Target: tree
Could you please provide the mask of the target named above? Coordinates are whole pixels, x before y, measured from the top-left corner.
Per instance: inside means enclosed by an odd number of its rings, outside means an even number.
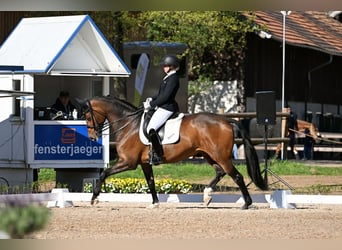
[[[242,18],[241,14],[237,12],[217,11],[198,11],[194,12],[188,11],[173,11],[161,12],[153,11],[151,12],[143,12],[142,14],[146,21],[147,37],[148,40],[156,40],[172,42],[181,42],[186,43],[189,47],[187,53],[189,57],[189,75],[190,79],[198,79],[200,76],[217,80],[227,80],[231,77],[225,72],[221,72],[213,69],[213,66],[219,66],[224,67],[223,64],[228,65],[235,64],[226,62],[234,59],[233,55],[241,53],[246,46],[245,34],[253,28],[248,20]],[[228,67],[226,71],[231,68]]]
[[[148,11],[146,12],[135,13],[135,20],[140,23],[135,26],[145,28],[147,40],[186,43],[189,48],[185,53],[188,57],[188,66],[189,80],[193,82],[189,89],[190,96],[206,86],[197,84],[215,80],[243,80],[243,73],[242,62],[244,58],[244,51],[246,43],[246,33],[255,29],[250,19],[244,19],[240,12],[221,11]]]

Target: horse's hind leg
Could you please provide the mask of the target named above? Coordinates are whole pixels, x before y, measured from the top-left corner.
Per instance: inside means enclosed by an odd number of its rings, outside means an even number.
[[[239,187],[242,193],[245,203],[242,207],[242,209],[248,209],[251,204],[252,204],[252,200],[245,184],[243,177],[239,171],[232,165],[231,166],[231,171],[228,173],[229,175]]]
[[[242,209],[248,209],[251,204],[252,204],[252,200],[249,193],[245,183],[243,177],[240,172],[234,166],[231,161],[229,169],[228,174],[238,186],[241,192],[244,199],[245,203],[242,207]],[[211,194],[211,193],[213,189],[221,179],[225,176],[226,172],[224,170],[220,165],[216,164],[212,164],[216,172],[216,176],[215,177],[204,191],[204,201],[208,207],[212,199]]]
[[[226,174],[224,170],[217,164],[214,164],[212,165],[215,170],[216,174],[216,176],[211,181],[208,185],[208,187],[212,188],[213,190],[217,184]]]
[[[216,186],[217,184],[226,174],[222,168],[217,164],[212,164],[212,166],[215,170],[216,174],[214,178],[213,178],[205,189],[204,188],[203,200],[206,206],[208,206],[212,200],[212,195],[211,197],[212,192]]]

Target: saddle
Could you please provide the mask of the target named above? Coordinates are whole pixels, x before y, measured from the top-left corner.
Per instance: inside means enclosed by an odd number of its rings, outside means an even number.
[[[175,113],[167,120],[165,124],[158,129],[158,134],[162,145],[163,144],[170,144],[178,142],[179,138],[181,122],[182,122],[184,115],[184,113]],[[140,139],[143,144],[148,145],[150,144],[148,137],[147,128],[149,122],[152,116],[154,111],[150,111],[148,112],[144,112],[141,118],[140,126],[139,131],[139,135]]]

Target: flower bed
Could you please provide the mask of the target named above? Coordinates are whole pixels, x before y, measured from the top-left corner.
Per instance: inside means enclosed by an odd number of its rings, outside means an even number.
[[[124,193],[148,193],[149,189],[145,179],[131,178],[110,178],[105,180],[105,185],[102,186],[101,192]],[[164,194],[173,193],[184,193],[182,194],[188,193],[192,190],[192,186],[189,182],[184,180],[170,179],[162,179],[160,180],[155,180],[155,185],[157,193],[166,193]],[[92,183],[85,183],[84,188],[84,192],[92,193]]]

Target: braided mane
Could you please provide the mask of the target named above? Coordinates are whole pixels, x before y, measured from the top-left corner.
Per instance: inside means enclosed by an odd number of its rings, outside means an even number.
[[[112,96],[106,96],[104,97],[94,97],[93,99],[105,101],[110,103],[118,110],[123,112],[121,113],[131,113],[135,111],[137,111],[138,108],[132,104],[122,99]]]
[[[107,103],[113,107],[113,111],[116,113],[121,117],[126,117],[130,119],[132,121],[130,121],[134,128],[139,127],[141,114],[143,113],[143,109],[138,109],[137,107],[130,103],[126,101],[116,97],[112,96],[104,96],[102,97],[94,97],[93,100],[101,101]]]

